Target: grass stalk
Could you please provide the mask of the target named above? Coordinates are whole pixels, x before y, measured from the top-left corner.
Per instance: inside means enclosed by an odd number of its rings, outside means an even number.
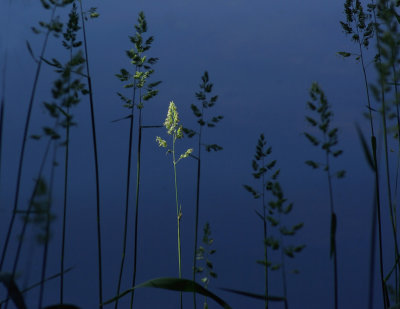
[[[0,103],[0,181],[1,179],[2,158],[2,152],[3,139],[4,119],[5,102],[6,82],[7,62],[8,55],[6,50],[4,53],[4,61],[2,71],[2,91]]]
[[[135,215],[134,238],[134,261],[132,279],[132,286],[136,286],[137,263],[137,254],[138,232],[139,231],[138,227],[139,219],[138,221],[139,213],[139,205],[140,183],[141,157],[141,153],[142,131],[142,108],[139,111],[139,120],[137,152],[137,166],[136,189],[136,196]],[[133,290],[131,294],[131,309],[133,308],[134,294],[135,290]]]
[[[187,134],[189,138],[198,135],[198,153],[197,157],[193,155],[191,157],[197,160],[197,172],[196,195],[195,224],[195,233],[193,256],[192,276],[192,280],[196,282],[196,274],[198,270],[197,265],[198,230],[199,215],[200,203],[199,204],[200,196],[200,188],[201,180],[200,182],[201,170],[201,148],[204,147],[207,152],[214,151],[219,151],[223,149],[222,147],[216,144],[203,144],[202,137],[202,130],[203,126],[207,125],[207,127],[214,127],[224,117],[219,115],[220,116],[213,117],[207,120],[204,116],[205,110],[215,105],[215,104],[219,96],[212,96],[208,99],[207,95],[211,94],[213,85],[209,80],[209,75],[206,70],[201,78],[202,82],[200,85],[200,91],[195,93],[197,100],[201,102],[199,107],[192,103],[191,108],[199,126],[198,132],[184,127],[183,131]],[[193,293],[193,298],[194,308],[196,309],[197,305],[196,300],[196,293]]]
[[[127,171],[126,188],[125,211],[124,225],[123,240],[123,244],[119,276],[117,290],[117,295],[121,294],[120,293],[125,259],[126,254],[127,238],[128,221],[129,207],[130,186],[131,172],[132,152],[133,144],[133,139],[134,117],[134,107],[132,107],[131,112],[129,116],[130,121],[129,134],[128,157],[127,162]],[[132,102],[136,102],[136,80],[134,80],[133,91],[133,95]],[[119,301],[118,298],[115,303],[115,309],[117,309]],[[133,260],[136,261],[136,255]],[[131,299],[131,303],[133,303],[133,299]],[[134,294],[134,289],[131,293]],[[135,266],[134,271],[135,273]]]
[[[272,147],[265,148],[267,144],[263,134],[261,134],[257,143],[255,156],[252,162],[253,176],[256,180],[261,180],[260,187],[261,190],[259,191],[248,185],[244,185],[245,189],[252,194],[253,198],[257,199],[261,197],[261,210],[260,212],[256,210],[256,213],[263,222],[263,230],[262,234],[263,238],[264,255],[264,259],[261,264],[264,266],[264,308],[268,308],[269,304],[268,293],[269,293],[268,280],[269,273],[268,266],[269,268],[268,253],[268,229],[267,222],[268,218],[267,209],[265,202],[265,191],[268,190],[270,185],[267,185],[266,176],[265,178],[267,172],[272,170],[276,164],[276,160],[266,162],[265,158],[270,155],[272,151]],[[270,183],[271,179],[276,178],[278,174],[274,173],[267,182]],[[275,221],[271,224],[274,225]]]
[[[48,252],[50,237],[51,213],[52,198],[54,181],[55,168],[56,164],[56,158],[58,145],[55,141],[54,143],[53,157],[50,175],[49,189],[48,194],[48,204],[46,210],[46,218],[45,237],[45,241],[44,248],[42,265],[41,280],[39,295],[38,309],[43,308],[44,284],[46,280],[46,273],[48,257]]]
[[[29,200],[29,205],[26,211],[22,212],[25,214],[25,219],[21,230],[21,234],[19,235],[19,239],[15,256],[12,269],[12,278],[15,278],[15,276],[20,258],[22,247],[23,242],[26,232],[29,220],[29,217],[32,211],[34,199],[37,193],[39,182],[42,178],[43,173],[45,164],[49,153],[50,147],[52,140],[53,139],[49,138],[40,166],[38,174],[33,191]],[[8,307],[8,300],[5,304],[5,309],[9,308]],[[17,209],[15,212],[18,213]]]
[[[51,31],[49,28],[45,35],[45,36],[40,55],[38,61],[35,75],[31,92],[28,108],[28,110],[25,122],[22,143],[18,166],[17,175],[17,180],[12,215],[9,224],[7,232],[5,241],[3,247],[0,260],[0,272],[2,271],[11,235],[15,221],[16,217],[19,198],[20,187],[22,175],[22,171],[25,154],[25,148],[26,144],[33,105],[36,93],[37,85],[38,83],[44,56],[47,46],[48,41]],[[56,10],[57,6],[53,6],[50,20],[53,20]]]
[[[334,282],[334,305],[335,309],[339,308],[338,307],[338,279],[337,256],[337,250],[335,232],[336,234],[336,215],[334,209],[333,193],[332,182],[331,180],[332,176],[330,170],[329,149],[327,149],[326,154],[327,177],[328,181],[329,193],[330,206],[331,218],[331,238],[333,234],[333,248],[332,246],[333,252],[330,253],[333,254],[333,260]]]
[[[347,19],[347,23],[341,22],[343,28],[346,34],[352,35],[352,40],[358,43],[359,51],[359,58],[361,61],[368,106],[367,106],[370,125],[370,143],[373,154],[371,168],[373,169],[375,178],[375,187],[374,204],[377,210],[373,211],[372,226],[372,233],[375,233],[376,227],[376,218],[378,222],[379,252],[379,260],[380,278],[385,309],[388,305],[388,299],[386,286],[384,280],[383,265],[382,230],[380,195],[380,185],[379,168],[377,160],[376,147],[376,139],[372,111],[374,110],[371,105],[368,81],[363,50],[363,45],[366,49],[369,45],[369,41],[374,35],[376,36],[378,53],[377,58],[378,63],[381,63],[381,46],[378,27],[374,1],[372,0],[369,10],[372,14],[373,20],[366,25],[366,21],[370,20],[370,15],[365,15],[361,3],[358,1],[354,7],[354,1],[346,1],[345,6],[345,10]],[[371,235],[371,250],[375,248],[375,236]],[[373,273],[370,273],[370,289],[373,284]],[[371,251],[370,262],[373,263],[374,259],[373,251]],[[384,99],[384,92],[381,85],[381,93]],[[372,296],[370,293],[370,301],[369,306],[371,307]],[[370,271],[373,271],[373,264],[370,264]],[[349,52],[343,54],[351,55]],[[367,157],[370,154],[366,153]]]
[[[368,309],[372,309],[373,307],[374,284],[374,276],[375,272],[374,270],[375,262],[376,244],[377,212],[377,207],[376,202],[377,198],[376,185],[372,207],[371,233],[370,240],[371,247],[370,245],[370,253],[369,276],[368,299]]]
[[[181,254],[180,221],[182,217],[182,209],[179,203],[178,194],[177,171],[176,167],[179,161],[190,156],[194,149],[188,149],[180,155],[179,159],[176,159],[176,155],[175,146],[176,140],[183,138],[183,129],[182,125],[179,125],[179,117],[176,106],[171,100],[168,110],[167,116],[164,125],[167,130],[167,134],[172,135],[172,148],[167,151],[172,153],[172,159],[174,174],[175,200],[176,204],[177,224],[177,232],[178,254],[178,271],[179,279],[183,278],[182,277],[181,262]],[[156,141],[160,147],[166,148],[168,147],[167,142],[163,139],[157,136]],[[183,309],[182,291],[180,291],[180,308]]]
[[[182,277],[181,262],[181,249],[180,228],[180,222],[182,214],[179,206],[178,195],[177,173],[176,167],[175,148],[175,142],[176,138],[174,135],[173,140],[172,152],[173,160],[174,177],[175,193],[176,206],[177,224],[177,234],[178,256],[178,269],[179,279],[183,278]],[[180,292],[180,308],[182,309],[183,307],[182,292]]]
[[[343,169],[332,174],[330,159],[340,156],[343,152],[341,149],[333,149],[338,143],[338,128],[331,128],[331,121],[333,117],[333,113],[324,93],[317,83],[313,83],[310,92],[311,101],[307,102],[308,108],[319,118],[314,118],[310,116],[306,116],[306,119],[309,124],[320,132],[320,137],[307,133],[305,133],[306,138],[315,146],[321,147],[325,155],[325,163],[320,163],[310,160],[306,161],[305,163],[314,169],[321,169],[326,172],[328,182],[328,186],[330,210],[330,256],[333,260],[334,286],[334,305],[335,309],[338,309],[338,279],[337,256],[336,234],[337,218],[334,206],[332,182],[332,177],[341,178],[345,177],[345,172]]]
[[[82,0],[79,0],[82,24],[85,57],[86,63],[87,81],[89,89],[89,95],[90,107],[91,119],[92,133],[93,143],[95,170],[96,192],[96,210],[97,232],[97,238],[98,260],[98,282],[99,304],[99,308],[103,308],[103,286],[102,263],[102,258],[101,235],[101,227],[100,194],[98,156],[97,146],[96,129],[94,111],[94,107],[93,92],[90,72],[89,67],[89,63],[87,41],[86,35],[85,20],[83,12],[82,4]]]
[[[201,141],[202,131],[202,127],[201,125],[199,129],[198,148],[197,167],[197,173],[196,194],[196,198],[195,221],[195,234],[194,245],[193,262],[193,266],[192,281],[196,281],[197,258],[198,236],[199,214],[199,208],[200,190],[201,168]],[[194,308],[195,309],[197,308],[196,295],[195,291],[193,294]]]
[[[135,26],[136,32],[134,36],[129,36],[130,40],[134,47],[125,52],[130,59],[130,63],[135,65],[135,71],[132,75],[127,69],[121,69],[120,74],[116,74],[120,81],[126,83],[123,88],[133,88],[133,95],[131,100],[120,93],[116,93],[124,103],[124,107],[130,108],[130,115],[124,118],[130,118],[130,125],[128,159],[128,168],[126,193],[125,212],[124,233],[123,248],[120,271],[117,290],[117,295],[119,295],[121,286],[125,257],[127,241],[128,213],[130,189],[130,183],[132,159],[134,109],[139,108],[139,114],[137,160],[136,189],[135,225],[134,228],[134,255],[132,279],[132,286],[135,286],[137,269],[137,258],[138,228],[140,181],[141,147],[142,137],[142,108],[145,106],[143,102],[148,100],[157,95],[158,90],[152,89],[160,83],[160,81],[147,84],[147,80],[155,71],[150,67],[157,62],[158,58],[143,56],[144,52],[150,49],[154,38],[151,36],[145,40],[142,35],[147,31],[147,23],[143,12],[139,12],[138,22]],[[131,291],[131,299],[130,308],[133,308],[135,289]],[[146,90],[145,94],[142,97],[142,88]],[[114,307],[117,309],[118,305],[118,299]],[[139,92],[138,99],[136,93],[137,89]]]
[[[282,234],[280,234],[280,238],[281,248],[280,250],[281,254],[281,262],[282,272],[281,270],[282,282],[283,291],[284,301],[284,308],[287,309],[289,308],[288,303],[287,283],[286,273],[284,248],[284,244]],[[279,212],[279,222],[281,222],[281,216]]]
[[[264,267],[265,279],[265,296],[264,305],[265,309],[268,309],[268,297],[269,293],[268,282],[268,247],[266,243],[266,240],[268,236],[267,223],[266,219],[265,219],[267,215],[267,211],[265,203],[265,173],[263,173],[262,176],[262,189],[261,187],[262,193],[263,217],[264,219],[263,222],[263,228],[264,250],[264,259],[265,263]],[[262,161],[262,165],[265,166],[265,159],[263,155]]]
[[[60,261],[60,304],[64,304],[64,283],[65,261],[65,250],[66,228],[67,216],[68,194],[68,189],[69,153],[70,130],[69,119],[68,120],[66,131],[65,157],[64,168],[64,194],[63,203],[62,226],[61,252]],[[69,108],[67,108],[67,113],[69,116]]]
[[[373,10],[373,15],[375,23],[375,27],[377,44],[378,54],[377,63],[378,67],[378,71],[380,75],[379,81],[380,93],[380,100],[382,104],[382,120],[383,128],[384,148],[385,160],[386,176],[386,180],[388,188],[388,193],[389,209],[393,232],[395,249],[395,254],[396,258],[399,254],[396,231],[394,224],[392,202],[391,187],[390,182],[388,153],[387,134],[386,114],[385,83],[385,79],[383,70],[382,55],[382,48],[383,50],[381,39],[379,34],[380,30],[378,27],[377,18],[375,10]],[[381,278],[382,284],[383,294],[384,308],[390,308],[390,302],[384,278],[383,271],[383,265],[380,265]],[[376,139],[372,139],[373,141],[373,145],[374,159],[376,171],[376,178],[379,179],[378,168],[377,164],[376,151]],[[387,8],[387,1],[379,1],[377,7],[380,14]],[[378,208],[378,220],[380,220],[380,210]],[[379,192],[376,198],[380,199]],[[378,207],[380,208],[380,202],[378,201]],[[374,1],[372,0],[372,4],[375,5]],[[381,258],[381,263],[383,263],[382,260],[382,255]],[[382,247],[380,244],[380,251]]]

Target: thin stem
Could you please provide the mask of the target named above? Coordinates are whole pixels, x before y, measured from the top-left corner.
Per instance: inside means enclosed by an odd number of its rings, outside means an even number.
[[[11,235],[15,221],[17,210],[19,198],[20,187],[22,172],[25,150],[26,143],[33,105],[42,64],[43,62],[42,60],[44,56],[46,49],[48,40],[51,30],[49,29],[46,33],[37,67],[36,71],[33,85],[31,93],[25,125],[24,130],[21,150],[17,174],[17,179],[13,210],[7,233],[2,252],[0,262],[0,273],[3,267]],[[50,20],[53,20],[56,9],[55,5],[52,10]]]
[[[14,260],[12,271],[12,276],[14,279],[18,265],[19,260],[23,242],[28,224],[28,220],[31,213],[32,212],[33,202],[36,195],[37,190],[39,181],[41,179],[49,151],[51,143],[51,138],[49,138],[41,163],[38,174],[33,191],[29,200],[29,203],[28,208],[25,212],[26,217],[23,223],[23,224],[17,248],[16,254]],[[8,300],[5,305],[5,309],[7,309],[8,305]]]
[[[62,229],[62,237],[60,267],[60,304],[63,304],[64,298],[64,280],[65,258],[65,249],[66,227],[67,213],[68,181],[69,159],[69,147],[70,129],[69,118],[68,121],[66,131],[65,159],[64,172],[64,197],[63,206]],[[68,107],[67,112],[69,116],[69,109]]]
[[[375,249],[375,242],[376,222],[378,219],[379,255],[380,273],[382,290],[385,309],[386,307],[386,303],[387,293],[384,281],[383,272],[383,260],[382,237],[381,217],[380,194],[379,174],[376,153],[376,140],[373,121],[368,82],[365,66],[364,57],[361,42],[358,40],[359,46],[360,56],[364,78],[365,87],[367,96],[369,118],[370,122],[371,138],[371,146],[373,150],[374,163],[375,185],[374,207],[372,216],[371,239],[370,266],[369,298],[369,308],[372,309],[373,291],[374,271]],[[377,34],[378,56],[378,61],[381,63],[379,38]],[[373,10],[373,13],[375,25],[377,25],[375,10]],[[358,27],[356,24],[357,33],[360,38]],[[375,29],[375,33],[377,33],[377,26]],[[373,0],[371,4],[374,4]]]
[[[121,261],[119,278],[118,280],[117,295],[119,295],[121,287],[122,278],[126,252],[127,240],[128,217],[129,211],[130,182],[131,176],[132,149],[133,147],[133,138],[134,116],[134,110],[135,106],[133,105],[132,108],[130,118],[129,141],[128,150],[127,173],[126,197],[125,202],[125,209],[124,228],[123,245]],[[133,95],[132,103],[135,104],[136,94],[136,80],[134,80]],[[118,305],[119,299],[117,299],[115,305],[115,309],[117,309]],[[133,290],[132,293],[133,295],[135,290]],[[131,299],[131,304],[133,302]]]
[[[397,114],[397,124],[399,125],[399,121],[398,98],[397,75],[395,65],[393,62],[392,67],[393,74],[395,93],[395,102]],[[397,213],[397,209],[396,205],[391,202],[393,215],[392,223],[393,225],[393,233],[394,233],[396,248],[397,246],[397,225],[396,221]],[[395,289],[397,292],[399,288],[398,281],[398,277],[400,269],[398,264],[396,262],[395,281]],[[399,170],[398,165],[397,166],[396,172],[395,193],[395,197],[397,193],[397,182]],[[395,256],[395,260],[399,259],[398,258],[398,256],[399,252],[397,247],[396,249]],[[400,135],[399,135],[397,140],[399,149],[400,149]],[[398,304],[398,293],[395,293],[396,304],[397,302]],[[392,57],[394,57],[393,52],[393,47],[392,50]],[[398,127],[398,130],[400,130],[400,127]]]
[[[133,101],[130,118],[129,140],[128,151],[127,174],[126,196],[125,205],[125,212],[124,229],[123,248],[121,262],[119,280],[118,279],[117,295],[119,295],[121,286],[123,271],[126,252],[127,240],[128,215],[129,211],[130,184],[131,174],[132,157],[133,139],[134,117],[134,112],[136,100],[136,79],[134,79],[133,86],[132,103]],[[132,307],[135,290],[132,290],[131,297],[131,309]],[[115,304],[115,309],[119,308],[118,307],[118,298]],[[135,66],[135,71],[137,71],[137,66]],[[136,262],[136,254],[134,259]],[[136,269],[133,270],[136,272]]]
[[[380,267],[380,272],[381,284],[383,296],[384,307],[385,309],[389,307],[389,300],[387,291],[384,279],[383,266],[383,258],[382,237],[381,208],[380,201],[379,178],[378,164],[377,159],[376,144],[376,140],[375,136],[371,136],[371,140],[373,155],[375,170],[376,197],[377,210],[378,220],[378,229],[379,245]]]
[[[176,163],[175,156],[175,149],[176,133],[174,133],[173,136],[173,148],[172,152],[173,158],[174,176],[175,192],[176,201],[177,219],[177,232],[178,252],[178,258],[179,276],[180,280],[182,278],[181,267],[181,250],[180,229],[180,222],[182,213],[179,207],[178,198],[177,174],[176,167],[177,161]],[[183,307],[182,296],[182,292],[180,292],[180,308],[182,309]]]
[[[65,247],[66,229],[66,225],[68,194],[68,182],[69,160],[69,152],[70,130],[70,107],[68,103],[66,112],[67,112],[66,134],[65,151],[64,174],[64,193],[63,204],[62,227],[62,238],[61,245],[60,268],[60,304],[63,304],[64,300],[64,279],[65,257]],[[72,61],[72,47],[70,50],[70,61]],[[70,89],[70,77],[68,83],[68,89]],[[70,95],[69,91],[67,95]]]
[[[48,250],[50,238],[51,213],[52,197],[54,181],[55,167],[56,158],[58,145],[57,146],[57,142],[54,142],[53,158],[52,163],[49,186],[48,199],[48,203],[46,211],[46,226],[45,241],[43,257],[42,265],[41,282],[40,288],[39,297],[38,309],[42,308],[44,292],[44,284],[46,276],[46,272],[48,256]]]
[[[331,234],[333,231],[333,235],[331,235],[331,243],[333,240],[333,244],[331,244],[333,252],[333,258],[334,278],[334,308],[337,309],[338,307],[338,281],[337,258],[336,235],[336,228],[332,228],[332,224],[336,224],[336,216],[334,210],[333,193],[330,169],[329,158],[329,152],[327,149],[326,154],[326,158],[327,174],[329,190],[330,207],[331,215]]]
[[[285,309],[288,309],[288,304],[287,289],[286,270],[285,265],[284,250],[284,246],[282,234],[280,232],[280,251],[281,253],[282,275],[283,292],[284,298],[284,305]],[[281,214],[279,209],[279,222],[281,222]]]
[[[371,143],[373,151],[374,162],[375,170],[375,176],[377,193],[378,221],[379,240],[380,262],[380,272],[382,292],[384,305],[384,309],[390,307],[390,303],[389,299],[388,294],[384,280],[383,267],[383,260],[382,237],[381,209],[380,200],[379,177],[379,171],[377,163],[376,148],[376,138],[373,134],[371,137]],[[374,21],[377,44],[378,52],[378,62],[381,66],[381,47],[380,38],[378,34],[378,26],[375,9],[373,12]],[[383,103],[385,100],[385,96],[384,87],[381,80],[380,84],[381,88],[381,97]],[[370,1],[374,6],[375,4],[374,0]]]
[[[375,258],[376,236],[375,238],[376,233],[377,211],[376,200],[377,200],[376,196],[377,196],[376,186],[375,185],[374,201],[372,209],[372,213],[371,234],[371,238],[370,243],[371,241],[370,254],[369,276],[369,290],[368,288],[369,302],[368,309],[372,309],[373,308],[373,304],[374,282],[374,272]]]
[[[82,25],[84,41],[85,57],[86,63],[87,79],[89,90],[90,109],[91,115],[92,135],[93,139],[93,143],[95,166],[96,190],[96,208],[97,230],[97,236],[98,258],[98,267],[99,289],[99,308],[103,308],[103,303],[102,266],[101,233],[100,203],[99,175],[98,160],[96,133],[94,111],[94,107],[92,86],[89,68],[88,50],[87,45],[86,33],[85,24],[85,20],[82,7],[82,0],[80,0],[80,8],[82,20]]]
[[[201,164],[201,142],[202,130],[202,126],[200,125],[199,129],[198,148],[197,169],[197,174],[196,195],[196,201],[195,222],[195,238],[194,243],[193,264],[193,281],[197,280],[196,279],[196,274],[197,260],[196,256],[198,241],[198,234],[199,212],[199,208],[200,186]],[[193,292],[194,308],[195,309],[197,308],[196,296],[196,292]],[[203,108],[202,110],[202,116],[203,114]]]
[[[132,142],[133,136],[132,138],[133,132],[133,115],[130,115],[130,128],[129,139],[128,160],[127,177],[126,194],[125,213],[124,222],[124,226],[123,245],[121,261],[119,277],[118,281],[117,294],[115,295],[119,295],[121,287],[125,257],[126,253],[127,235],[128,216],[129,210],[129,204],[130,182],[131,164]],[[119,299],[117,299],[115,303],[115,309],[118,308]],[[134,293],[133,290],[132,293]]]
[[[142,108],[139,111],[139,127],[137,151],[137,167],[136,190],[136,199],[135,216],[134,249],[134,263],[133,267],[132,286],[135,286],[136,282],[137,264],[137,254],[138,232],[138,227],[139,207],[139,203],[140,183],[140,179],[141,157],[141,152],[142,130]],[[133,305],[134,295],[134,289],[131,294],[131,309]]]
[[[267,239],[267,227],[266,216],[265,195],[265,173],[263,173],[262,176],[262,196],[263,216],[263,234],[264,254],[264,258],[265,266],[264,264],[265,274],[265,309],[268,309],[268,292],[269,294],[268,287],[268,267],[267,263],[268,259],[268,253],[266,241]],[[265,161],[263,156],[262,161],[262,166],[266,165],[265,164],[264,161]]]
[[[5,102],[6,82],[7,61],[8,56],[7,51],[8,50],[5,50],[4,55],[4,61],[2,73],[2,90],[0,108],[0,178],[1,180],[2,152],[2,142],[4,123],[4,116]]]

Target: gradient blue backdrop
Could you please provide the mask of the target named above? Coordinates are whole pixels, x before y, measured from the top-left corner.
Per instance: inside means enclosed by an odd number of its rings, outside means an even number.
[[[114,74],[124,67],[131,67],[124,51],[130,48],[129,35],[133,35],[138,13],[143,9],[147,19],[149,32],[155,39],[150,55],[161,58],[155,68],[154,80],[162,80],[159,95],[147,104],[144,110],[144,125],[162,124],[171,100],[176,103],[183,124],[189,127],[196,125],[189,105],[196,102],[195,95],[203,72],[207,69],[219,99],[213,113],[224,115],[224,120],[205,134],[206,142],[222,144],[224,151],[203,155],[200,227],[209,220],[217,251],[213,261],[218,277],[209,287],[235,308],[262,308],[262,302],[231,294],[217,288],[226,287],[263,293],[263,268],[255,262],[263,257],[262,225],[254,211],[259,205],[241,186],[254,183],[251,174],[251,161],[259,134],[264,133],[281,170],[281,181],[286,196],[295,203],[289,222],[306,224],[293,241],[308,246],[289,266],[300,270],[300,275],[290,275],[287,283],[290,308],[333,308],[333,277],[329,249],[329,209],[326,176],[320,171],[313,171],[303,163],[306,159],[322,158],[322,153],[312,148],[302,133],[309,128],[304,119],[310,84],[318,80],[335,112],[334,124],[338,127],[343,156],[334,162],[335,167],[347,169],[347,178],[333,182],[338,219],[339,299],[340,308],[367,308],[368,273],[373,177],[364,159],[354,126],[356,121],[367,130],[367,121],[362,117],[366,103],[361,67],[352,59],[343,60],[335,52],[357,50],[341,30],[339,21],[344,20],[343,1],[319,1],[171,0],[131,1],[84,1],[84,7],[97,6],[101,17],[86,24],[94,93],[100,164],[104,267],[104,295],[107,300],[115,295],[122,244],[128,129],[128,122],[110,122],[127,114],[116,94],[123,89]],[[51,14],[34,1],[2,0],[0,7],[0,52],[8,54],[5,95],[6,99],[3,156],[0,184],[0,245],[5,236],[15,191],[17,163],[35,66],[26,48],[27,39],[37,55],[44,37],[31,34],[30,27],[40,20],[48,20]],[[75,112],[78,125],[71,132],[71,162],[66,265],[75,267],[66,277],[66,300],[84,308],[97,308],[97,265],[94,167],[88,98],[84,98]],[[155,135],[166,135],[163,129],[148,129],[143,136],[142,182],[137,283],[159,276],[177,276],[176,221],[171,160],[155,143]],[[183,276],[191,278],[196,162],[188,159],[179,164],[178,175],[182,214]],[[20,202],[20,208],[26,207],[44,144],[30,140],[27,145]],[[49,121],[41,102],[49,99],[51,82],[55,76],[50,67],[45,67],[41,76],[30,129],[31,134],[40,132],[41,125]],[[63,169],[58,167],[53,208],[57,215],[50,255],[49,274],[58,272],[63,178]],[[137,308],[178,308],[178,293],[143,288],[136,292]],[[30,238],[24,248],[24,261],[20,264],[21,286],[38,281],[42,249]],[[46,56],[67,59],[59,41],[51,38]],[[46,305],[58,301],[58,279],[46,286]],[[128,288],[132,266],[132,228],[130,228],[128,254],[124,289]],[[280,276],[271,277],[270,294],[282,295]],[[391,253],[390,229],[385,231],[385,252]],[[375,296],[376,309],[382,304],[379,286],[376,281]],[[36,304],[37,292],[30,292],[27,299],[32,309]],[[181,149],[196,146],[196,139],[186,139]],[[10,253],[14,250],[18,232],[14,232]],[[374,67],[368,66],[371,81],[375,81]],[[134,194],[129,220],[133,223]],[[189,295],[183,300],[189,305],[193,296]],[[12,264],[12,252],[6,261],[8,266]],[[127,299],[121,302],[121,309],[129,303]],[[65,19],[68,10],[59,13]],[[284,308],[279,303],[270,308]],[[61,150],[58,161],[64,161]],[[210,302],[210,308],[217,308],[216,304]]]

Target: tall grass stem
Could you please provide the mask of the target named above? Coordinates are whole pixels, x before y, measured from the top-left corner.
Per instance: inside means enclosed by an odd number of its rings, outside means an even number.
[[[94,105],[92,84],[91,79],[89,67],[89,63],[87,43],[85,21],[82,5],[82,0],[79,0],[81,13],[85,55],[87,76],[87,80],[89,91],[90,108],[91,118],[92,132],[93,144],[95,167],[96,191],[96,209],[97,231],[98,262],[98,279],[99,301],[99,308],[103,308],[103,287],[102,264],[102,259],[101,236],[101,228],[100,195],[99,174],[98,161],[97,140],[96,135],[96,131],[94,111]]]
[[[18,167],[16,188],[12,215],[9,224],[0,260],[0,272],[2,271],[11,235],[15,221],[17,212],[16,211],[18,206],[20,187],[22,175],[22,171],[25,153],[25,149],[26,143],[28,137],[28,133],[32,110],[40,74],[44,55],[46,50],[49,37],[51,31],[49,28],[45,35],[45,36],[37,66],[32,89],[26,118],[25,123],[23,136],[21,150]],[[53,20],[56,10],[56,6],[54,6],[52,10],[50,20]]]

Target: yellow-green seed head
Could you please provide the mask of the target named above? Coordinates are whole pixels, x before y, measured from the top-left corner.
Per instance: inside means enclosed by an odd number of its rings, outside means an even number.
[[[176,136],[178,139],[183,138],[183,132],[182,125],[180,126],[179,127],[177,131],[177,135]]]
[[[168,134],[172,134],[173,132],[176,128],[179,122],[178,112],[177,111],[176,106],[173,101],[171,101],[169,106],[167,115],[164,125],[166,128],[168,132]]]
[[[185,158],[187,158],[193,151],[193,149],[191,148],[187,150],[186,151],[186,152],[182,154],[181,155],[179,159],[179,160]]]
[[[157,136],[156,139],[156,140],[158,143],[159,147],[161,147],[166,148],[167,146],[167,142],[163,139],[161,137]]]

